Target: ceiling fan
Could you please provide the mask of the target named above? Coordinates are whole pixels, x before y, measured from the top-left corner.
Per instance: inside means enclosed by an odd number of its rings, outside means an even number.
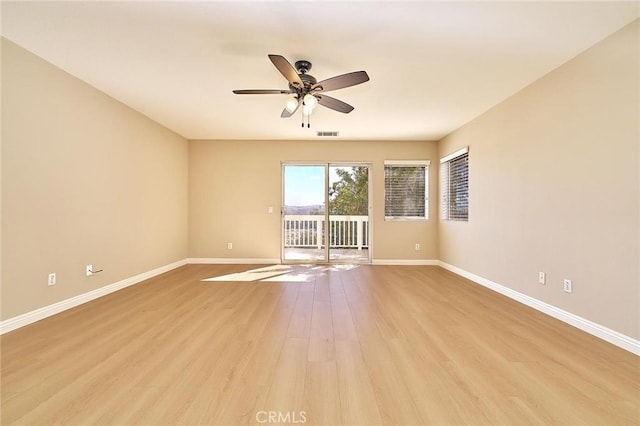
[[[289,84],[289,90],[267,89],[254,89],[232,90],[236,94],[289,94],[293,96],[287,100],[286,105],[281,114],[282,119],[290,117],[302,106],[303,114],[302,128],[304,125],[304,117],[307,116],[307,127],[310,127],[309,118],[313,110],[318,104],[342,113],[349,113],[355,108],[344,102],[324,94],[324,92],[340,89],[360,84],[368,81],[369,77],[365,71],[357,71],[333,77],[319,82],[313,76],[307,73],[313,65],[307,60],[300,60],[295,62],[295,69],[287,59],[280,55],[269,54],[268,57],[281,74],[286,78]]]

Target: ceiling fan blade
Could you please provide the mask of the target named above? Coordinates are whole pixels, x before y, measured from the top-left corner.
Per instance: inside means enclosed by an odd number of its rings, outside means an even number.
[[[288,94],[293,93],[293,92],[289,90],[269,89],[243,89],[241,90],[233,90],[234,95],[235,94]]]
[[[348,113],[352,111],[354,107],[344,102],[334,98],[325,95],[317,94],[314,96],[318,99],[318,103],[323,106],[343,113]]]
[[[298,87],[302,87],[303,83],[298,74],[296,70],[283,56],[279,55],[269,54],[268,56],[274,65],[283,76],[294,86]]]
[[[325,91],[335,90],[352,86],[360,84],[369,81],[369,77],[365,71],[358,71],[341,75],[324,80],[317,83],[312,87],[312,90]]]

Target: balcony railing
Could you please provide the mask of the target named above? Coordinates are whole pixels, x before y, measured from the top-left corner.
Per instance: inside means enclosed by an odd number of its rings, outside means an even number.
[[[285,248],[315,248],[320,249],[324,248],[324,238],[325,232],[329,232],[329,240],[330,248],[355,248],[359,250],[369,247],[369,227],[368,216],[329,215],[329,230],[325,229],[325,215],[284,215],[284,240]]]

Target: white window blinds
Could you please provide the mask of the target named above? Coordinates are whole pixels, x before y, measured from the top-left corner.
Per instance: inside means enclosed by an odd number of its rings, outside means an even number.
[[[468,221],[469,194],[468,181],[468,146],[441,159],[441,198],[442,216],[445,220]]]
[[[385,220],[408,220],[413,219],[420,220],[424,220],[428,219],[428,189],[429,161],[421,161],[412,160],[408,161],[384,161],[385,177]]]

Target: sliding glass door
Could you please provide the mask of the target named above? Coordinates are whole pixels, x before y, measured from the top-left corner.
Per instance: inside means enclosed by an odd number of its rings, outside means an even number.
[[[282,249],[282,262],[309,262],[313,263],[336,262],[370,262],[370,235],[369,214],[370,210],[369,187],[370,183],[369,174],[370,168],[368,164],[283,164]]]

